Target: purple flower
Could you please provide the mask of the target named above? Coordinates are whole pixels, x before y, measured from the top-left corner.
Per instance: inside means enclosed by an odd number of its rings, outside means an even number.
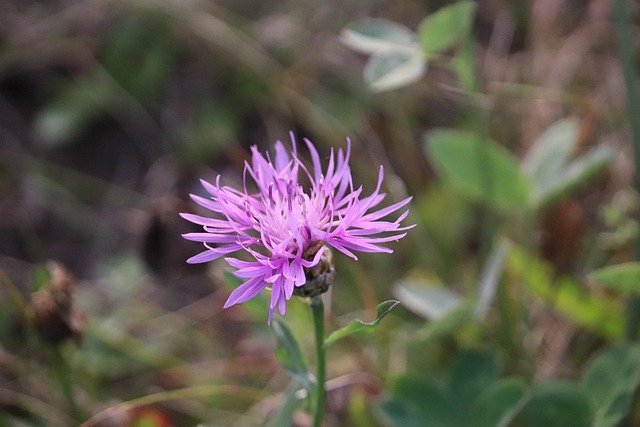
[[[381,220],[408,204],[411,198],[375,211],[386,195],[380,192],[384,169],[380,167],[376,189],[370,196],[362,197],[362,187],[354,189],[349,164],[351,144],[348,139],[346,155],[340,148],[335,156],[332,149],[326,171],[322,169],[318,152],[312,143],[305,139],[312,161],[312,169],[307,168],[298,156],[295,140],[291,133],[293,150],[290,155],[279,140],[275,146],[275,157],[263,156],[256,147],[252,147],[252,163],[245,163],[244,188],[240,190],[220,185],[220,175],[214,184],[201,180],[202,184],[211,198],[190,195],[195,202],[216,214],[214,218],[184,213],[182,217],[203,227],[204,232],[183,234],[184,239],[203,242],[207,250],[189,259],[188,263],[204,263],[238,251],[246,251],[252,259],[248,261],[230,257],[224,259],[235,269],[234,275],[247,280],[233,291],[226,302],[225,307],[248,301],[266,288],[271,286],[270,321],[276,308],[283,314],[295,288],[303,286],[307,281],[305,271],[319,264],[326,244],[356,260],[355,252],[393,252],[380,244],[402,238],[413,225],[401,227],[400,222],[409,214],[407,209],[394,221]],[[310,183],[308,190],[299,182],[300,174]],[[258,191],[251,191],[246,178],[255,182]]]

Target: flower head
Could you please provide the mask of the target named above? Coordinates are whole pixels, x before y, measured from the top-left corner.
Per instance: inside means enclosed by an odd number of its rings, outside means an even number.
[[[245,163],[244,186],[241,190],[221,185],[219,175],[214,184],[202,180],[202,185],[212,197],[208,198],[190,195],[195,202],[216,214],[213,218],[184,213],[182,217],[203,227],[204,232],[183,234],[184,239],[202,242],[207,250],[188,259],[188,263],[204,263],[238,251],[248,252],[250,261],[229,257],[224,258],[235,269],[234,275],[247,280],[233,291],[226,302],[225,307],[248,301],[266,288],[271,287],[270,311],[269,322],[276,308],[282,315],[295,289],[306,285],[308,272],[320,263],[328,245],[356,260],[355,252],[393,252],[380,244],[401,239],[412,226],[401,227],[400,222],[409,214],[406,210],[394,221],[381,220],[407,205],[411,197],[382,209],[375,209],[386,196],[380,192],[384,169],[380,167],[376,189],[371,195],[362,197],[362,187],[354,189],[349,164],[351,143],[348,139],[346,153],[339,149],[336,156],[331,150],[326,171],[322,169],[319,155],[313,144],[305,139],[312,161],[311,168],[307,168],[298,156],[296,144],[292,134],[292,152],[288,153],[280,140],[275,144],[275,157],[264,156],[253,146],[251,164]],[[250,191],[246,180],[254,180],[257,190]],[[307,190],[299,180],[300,175],[310,183]]]

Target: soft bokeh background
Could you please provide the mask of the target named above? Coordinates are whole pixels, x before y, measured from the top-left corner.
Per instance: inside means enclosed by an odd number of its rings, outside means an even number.
[[[485,317],[471,321],[451,318],[437,324],[432,305],[395,309],[375,333],[350,338],[330,348],[329,425],[359,426],[391,425],[374,410],[404,372],[421,377],[445,378],[459,349],[491,350],[500,361],[500,372],[534,383],[543,379],[577,379],[595,351],[622,336],[622,298],[585,280],[586,273],[607,263],[627,261],[638,227],[631,217],[637,209],[625,108],[626,98],[611,18],[611,1],[479,0],[475,22],[478,93],[461,88],[451,67],[435,62],[417,83],[377,94],[367,89],[361,73],[367,58],[341,43],[339,34],[348,24],[369,17],[385,18],[413,29],[447,1],[262,1],[61,0],[57,1],[0,1],[0,426],[71,426],[112,407],[99,426],[261,425],[276,408],[289,379],[273,357],[275,341],[263,315],[249,307],[221,308],[230,290],[224,262],[192,266],[183,262],[201,248],[179,236],[192,229],[177,213],[198,211],[187,195],[202,193],[198,178],[213,180],[220,173],[229,184],[240,184],[251,144],[265,151],[278,139],[288,142],[290,133],[313,140],[323,155],[353,139],[353,177],[371,192],[381,164],[385,167],[386,204],[414,195],[409,221],[419,224],[404,240],[392,244],[394,255],[364,255],[357,264],[337,255],[338,280],[333,290],[329,328],[334,329],[356,317],[372,319],[378,302],[391,298],[410,299],[400,289],[446,289],[463,299],[474,298],[485,262],[504,224],[521,252],[507,261],[495,301]],[[604,144],[614,153],[607,167],[538,212],[514,215],[488,211],[482,204],[464,197],[440,179],[424,149],[424,133],[437,127],[466,127],[481,119],[489,135],[520,160],[547,126],[562,118],[573,119],[579,130],[574,156]],[[303,303],[293,301],[285,318],[308,352],[312,349],[310,317]],[[607,303],[594,320],[594,306],[557,302],[563,276],[575,286],[574,299]],[[533,287],[517,260],[534,265],[547,288]],[[298,413],[299,426],[309,422]]]

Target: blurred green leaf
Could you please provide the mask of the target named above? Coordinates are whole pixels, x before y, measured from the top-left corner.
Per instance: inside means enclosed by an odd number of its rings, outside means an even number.
[[[611,288],[625,292],[640,293],[640,262],[628,262],[601,268],[594,271],[589,274],[590,279]]]
[[[448,336],[454,333],[465,325],[469,324],[474,321],[473,308],[468,304],[462,304],[457,308],[450,311],[441,318],[430,321],[420,332],[416,339],[426,341],[431,341]]]
[[[586,427],[590,425],[592,414],[586,395],[578,385],[570,382],[558,381],[551,381],[534,386],[530,399],[516,418],[518,426],[527,427]]]
[[[341,41],[353,49],[368,54],[374,54],[384,52],[397,52],[401,51],[412,53],[416,50],[417,45],[416,36],[411,30],[406,27],[391,21],[382,19],[367,19],[348,25],[341,33]]]
[[[580,157],[570,162],[567,166],[563,168],[562,172],[557,178],[551,186],[546,189],[545,193],[541,194],[538,199],[536,205],[543,206],[557,199],[585,182],[602,171],[612,160],[614,156],[614,150],[611,146],[601,145],[590,150]]]
[[[520,278],[527,287],[561,313],[579,324],[607,337],[614,339],[621,337],[624,329],[624,317],[618,304],[602,295],[593,296],[589,294],[574,280],[568,277],[555,278],[553,270],[549,264],[544,261],[529,254],[520,248],[513,247],[508,256],[507,268],[510,273]]]
[[[283,320],[275,317],[272,321],[272,326],[276,336],[277,341],[277,345],[275,353],[276,358],[282,367],[302,386],[312,392],[313,386],[313,382],[309,373],[307,363],[301,350],[298,342],[289,328]]]
[[[392,385],[392,393],[395,399],[405,404],[414,412],[419,415],[422,422],[422,426],[439,427],[449,427],[462,425],[463,415],[455,399],[448,391],[432,382],[418,378],[413,374],[407,374],[397,378]]]
[[[577,141],[579,127],[577,120],[567,119],[563,119],[554,123],[545,130],[536,140],[528,151],[523,161],[523,169],[534,185],[534,190],[538,198],[544,197],[555,184],[569,159]]]
[[[485,317],[495,297],[496,292],[504,267],[510,244],[506,239],[501,241],[492,251],[482,271],[479,284],[479,294],[475,309],[475,314],[481,318]]]
[[[461,296],[453,291],[443,287],[431,285],[424,281],[406,278],[399,281],[394,284],[393,293],[400,301],[407,308],[416,314],[428,319],[439,319],[459,307],[462,301]]]
[[[589,399],[594,412],[594,420],[591,427],[615,427],[629,411],[635,391],[640,383],[640,349],[637,345],[627,344],[620,344],[601,353],[589,366],[581,382],[582,388]]]
[[[410,51],[399,51],[388,51],[377,53],[371,56],[367,62],[363,71],[365,82],[371,90],[378,92],[384,91],[406,86],[417,81],[423,76],[427,69],[427,65],[422,55],[418,50]]]
[[[59,94],[52,99],[38,114],[33,125],[34,139],[40,144],[47,147],[57,147],[74,141],[82,132],[86,131],[91,123],[108,109],[114,98],[111,85],[97,74],[92,77],[73,80],[64,84]]]
[[[393,427],[424,427],[425,425],[421,416],[413,409],[403,402],[392,398],[384,398],[375,406],[376,412],[378,412],[380,418]]]
[[[496,382],[491,385],[474,401],[471,412],[470,418],[473,422],[473,427],[507,427],[517,415],[527,401],[528,397],[525,384],[519,379],[508,378]]]
[[[287,387],[283,395],[277,410],[269,422],[267,427],[284,427],[291,426],[293,422],[293,415],[298,406],[299,406],[300,400],[296,395],[303,386],[295,378]]]
[[[175,61],[175,40],[167,22],[163,17],[148,13],[143,15],[131,15],[120,21],[114,27],[105,47],[102,57],[104,69],[119,86],[141,102],[145,102],[155,97],[167,81]]]
[[[485,390],[499,378],[499,369],[496,355],[492,352],[484,351],[467,350],[461,352],[457,355],[452,369],[450,381],[450,388],[459,405],[470,407],[473,401],[478,398]]]
[[[519,165],[514,157],[505,149],[489,139],[482,139],[471,132],[447,129],[440,129],[429,132],[426,136],[426,148],[428,155],[442,178],[447,181],[458,190],[469,197],[478,200],[483,200],[495,208],[515,210],[526,208],[531,191],[530,183],[522,173]]]
[[[418,34],[423,53],[436,53],[444,50],[452,46],[458,41],[469,33],[473,22],[473,18],[475,10],[475,3],[471,1],[459,1],[459,2],[443,7],[427,17],[423,20],[418,29]]]
[[[393,300],[389,300],[381,303],[376,307],[376,318],[370,322],[365,322],[361,320],[353,320],[348,325],[333,332],[326,338],[324,345],[327,347],[339,340],[355,333],[360,332],[367,332],[375,330],[378,326],[380,321],[400,302]]]

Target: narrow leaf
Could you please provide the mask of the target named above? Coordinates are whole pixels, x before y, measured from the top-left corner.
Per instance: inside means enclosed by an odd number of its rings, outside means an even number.
[[[584,391],[587,395],[595,412],[592,427],[614,427],[629,411],[634,394],[640,382],[640,349],[637,345],[627,344],[622,344],[603,352],[591,363],[581,383]]]
[[[436,53],[444,50],[452,46],[460,39],[465,37],[471,28],[475,7],[474,1],[460,1],[440,9],[423,20],[418,29],[418,33],[420,42],[423,52],[428,53]]]
[[[530,182],[523,174],[517,161],[508,151],[496,143],[488,139],[483,139],[470,132],[446,129],[439,129],[426,134],[426,149],[429,157],[443,180],[447,180],[452,186],[462,193],[473,199],[484,201],[496,209],[519,210],[528,204],[531,188]]]
[[[426,73],[427,66],[422,55],[418,50],[410,51],[401,51],[387,51],[375,54],[368,60],[363,71],[365,82],[371,90],[378,92],[406,86],[419,80]]]
[[[411,30],[406,27],[388,20],[380,19],[368,19],[358,22],[352,23],[341,32],[340,38],[343,43],[355,50],[365,53],[370,54],[393,51],[407,51],[412,52],[416,50],[417,45],[416,36]]]
[[[507,240],[502,240],[491,253],[484,268],[480,279],[478,300],[475,309],[475,315],[481,318],[485,317],[494,299],[500,278],[503,270],[510,245]]]
[[[295,379],[287,386],[282,398],[280,405],[268,424],[268,427],[283,427],[292,425],[293,415],[299,405],[301,400],[298,396],[298,391],[305,387]]]
[[[277,345],[275,353],[276,358],[282,367],[297,381],[308,390],[312,390],[313,382],[309,373],[307,363],[300,348],[300,345],[288,326],[280,318],[273,318],[272,324],[277,340]]]
[[[626,292],[640,293],[640,262],[629,262],[605,267],[594,271],[589,275],[590,279],[611,288]]]
[[[324,345],[327,347],[339,340],[357,332],[366,331],[371,331],[377,329],[379,322],[400,302],[395,300],[389,300],[378,304],[376,309],[377,315],[373,321],[369,322],[365,322],[361,320],[354,320],[346,326],[331,333],[326,339]]]

